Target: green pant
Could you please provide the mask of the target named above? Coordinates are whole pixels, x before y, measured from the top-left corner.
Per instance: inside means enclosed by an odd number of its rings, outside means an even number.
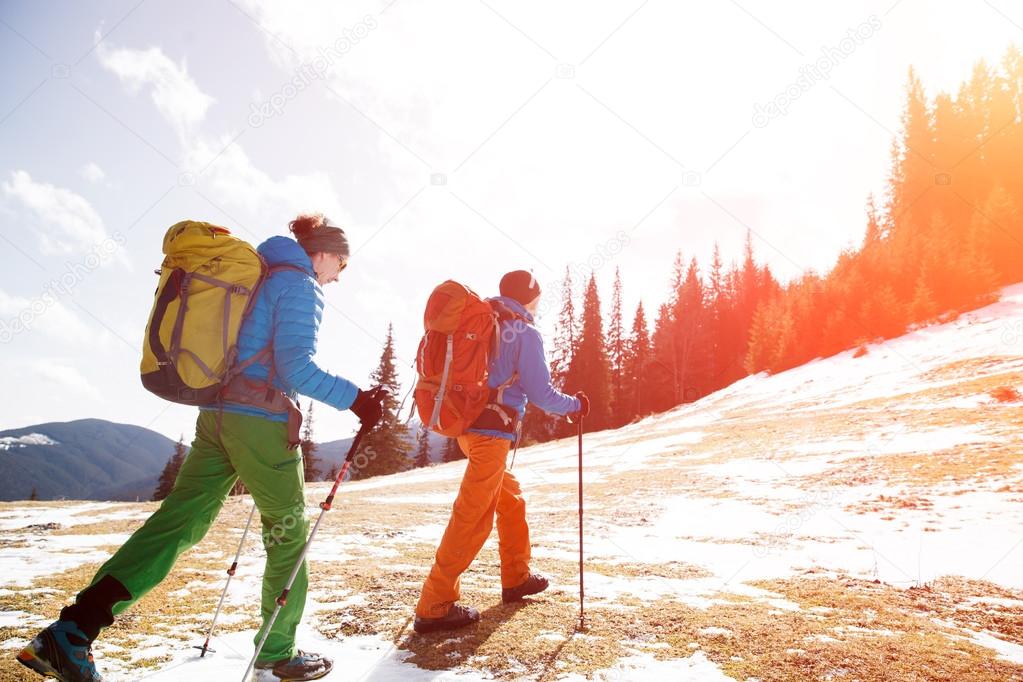
[[[93,584],[109,573],[129,591],[132,600],[118,602],[113,608],[114,616],[126,610],[164,579],[180,555],[204,538],[238,478],[246,485],[260,511],[267,557],[263,580],[261,606],[264,625],[269,618],[304,545],[309,527],[304,508],[304,471],[300,452],[287,446],[286,424],[255,417],[224,412],[218,435],[216,412],[202,411],[197,421],[196,437],[178,475],[173,490],[159,508],[99,570]],[[295,633],[304,609],[308,583],[308,568],[304,563],[259,656],[261,662],[289,659],[295,655]]]

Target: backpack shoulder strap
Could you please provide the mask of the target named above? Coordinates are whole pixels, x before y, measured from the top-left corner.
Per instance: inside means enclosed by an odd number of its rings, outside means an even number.
[[[509,379],[494,389],[494,401],[501,405],[505,405],[503,399],[505,390],[518,381],[520,377],[519,373],[516,369],[509,378]]]
[[[523,315],[513,310],[502,302],[496,299],[486,299],[497,316],[497,322],[502,322],[516,320],[520,320],[529,325],[530,321]]]
[[[298,266],[290,264],[280,264],[268,267],[268,276],[278,272],[290,270],[299,272],[307,276],[312,277],[308,271]]]
[[[268,366],[268,374],[266,382],[267,389],[271,388],[276,374],[273,355],[272,336],[265,346],[244,361],[234,365],[229,372],[229,378],[242,373],[244,369],[256,363],[266,362]],[[290,270],[298,272],[311,277],[308,272],[299,266],[288,264],[278,264],[267,268],[265,277],[261,285],[275,273]]]

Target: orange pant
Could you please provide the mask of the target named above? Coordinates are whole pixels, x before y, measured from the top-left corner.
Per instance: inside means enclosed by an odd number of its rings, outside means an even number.
[[[470,433],[458,438],[458,444],[469,460],[447,527],[436,554],[435,562],[425,583],[416,610],[417,616],[430,618],[443,616],[460,596],[460,577],[476,557],[493,529],[495,514],[498,533],[502,587],[516,587],[529,577],[530,544],[528,527],[525,517],[525,504],[518,481],[505,467],[511,442],[502,438]]]

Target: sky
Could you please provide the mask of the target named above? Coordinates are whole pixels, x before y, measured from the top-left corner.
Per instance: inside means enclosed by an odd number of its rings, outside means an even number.
[[[1005,0],[888,0],[876,2],[558,2],[378,0],[346,3],[261,0],[90,2],[86,3],[6,2],[0,4],[0,367],[8,387],[0,395],[0,429],[90,417],[145,426],[173,438],[192,438],[196,410],[150,396],[138,381],[141,346],[167,227],[184,218],[220,223],[254,244],[285,231],[298,212],[323,212],[350,235],[352,258],[339,283],[327,285],[318,363],[366,388],[392,322],[404,389],[410,388],[424,302],[434,285],[453,277],[490,296],[504,271],[531,268],[546,293],[539,324],[550,339],[566,267],[578,284],[594,272],[606,303],[616,268],[621,270],[627,319],[641,299],[650,313],[665,299],[674,253],[708,264],[716,242],[726,264],[738,259],[748,230],[758,257],[784,282],[811,268],[824,272],[863,236],[866,197],[883,193],[909,69],[915,67],[929,94],[957,89],[980,58],[996,64],[1010,43],[1023,44],[1023,9]],[[357,424],[351,414],[319,406],[315,432],[319,441],[349,436]]]

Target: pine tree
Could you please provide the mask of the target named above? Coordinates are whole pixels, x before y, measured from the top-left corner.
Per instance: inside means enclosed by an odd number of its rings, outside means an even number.
[[[630,415],[622,402],[624,365],[625,361],[627,341],[623,326],[622,299],[622,287],[620,270],[616,268],[612,293],[611,314],[607,337],[607,349],[611,378],[611,394],[612,416],[610,426],[619,426],[629,421]]]
[[[745,363],[745,368],[748,373],[755,374],[769,369],[774,351],[774,340],[773,325],[768,306],[764,305],[759,308],[754,315],[753,322],[750,329],[750,336]]]
[[[314,416],[313,411],[313,404],[311,401],[303,429],[302,438],[300,442],[300,447],[303,459],[304,473],[304,481],[309,482],[321,480],[322,472],[319,467],[320,465],[320,459],[317,453],[318,447],[314,440],[313,429]]]
[[[415,467],[420,468],[431,465],[429,439],[429,431],[425,423],[421,423],[417,436],[417,446],[415,458]]]
[[[873,194],[869,194],[866,205],[867,224],[862,247],[863,252],[871,251],[879,248],[884,237],[881,222],[875,202]]]
[[[969,228],[980,261],[985,256],[991,266],[996,284],[1014,283],[1023,279],[1023,215],[1017,207],[1018,200],[1023,200],[1023,196],[1018,195],[1016,200],[1000,185],[996,185],[989,194],[982,209],[975,211]]]
[[[563,387],[576,348],[577,324],[573,299],[571,271],[566,267],[565,276],[562,283],[562,306],[556,328],[552,353],[551,370],[552,382],[554,386],[559,388]]]
[[[914,70],[910,67],[905,106],[902,119],[903,128],[899,155],[896,160],[897,170],[894,175],[899,179],[893,191],[893,204],[889,212],[895,221],[894,230],[903,232],[900,238],[911,236],[919,227],[925,229],[932,220],[935,179],[938,170],[934,164],[934,144],[932,123],[922,85]],[[896,283],[896,294],[904,299],[909,297],[915,282],[902,276],[903,281]]]
[[[649,380],[646,385],[649,404],[652,411],[659,412],[669,409],[680,402],[680,387],[672,310],[672,306],[667,303],[662,303],[658,310],[651,342],[651,358],[649,366]]]
[[[930,288],[927,281],[927,275],[925,271],[921,271],[918,277],[913,299],[910,305],[910,320],[914,322],[925,322],[931,319],[937,312],[937,306],[935,302]]]
[[[773,374],[798,365],[801,361],[797,358],[798,348],[798,340],[795,330],[796,326],[792,308],[791,299],[777,299],[767,302],[767,306],[774,320],[774,342],[768,368]]]
[[[353,480],[404,471],[412,467],[412,462],[407,455],[410,449],[406,426],[400,422],[398,414],[399,405],[397,397],[400,391],[396,368],[393,334],[393,325],[389,325],[385,343],[378,366],[370,376],[371,385],[384,387],[389,393],[383,404],[383,414],[377,426],[365,437],[360,452],[354,456],[351,468]]]
[[[39,500],[38,493],[36,487],[32,487],[31,493],[29,497],[29,501],[37,501]]]
[[[738,309],[738,299],[740,272],[734,260],[727,272],[723,275],[721,301],[719,308],[719,323],[715,347],[717,351],[716,365],[719,371],[718,389],[746,376],[746,372],[743,365],[749,337],[749,328],[741,326]]]
[[[595,276],[591,274],[584,296],[581,331],[565,383],[565,392],[571,394],[583,390],[590,400],[591,410],[586,422],[592,431],[608,428],[610,415],[610,373],[602,325],[599,296]]]
[[[169,495],[173,488],[178,474],[186,456],[186,447],[183,442],[183,434],[176,443],[174,452],[166,464],[158,480],[157,486],[154,492],[153,501],[160,501],[165,499]]]
[[[461,450],[455,438],[447,438],[442,453],[442,461],[446,463],[460,460],[466,458],[464,454]]]
[[[725,328],[728,318],[728,302],[719,247],[715,241],[713,252],[708,287],[705,292],[706,300],[707,387],[710,392],[726,385],[725,369],[727,365],[724,359],[727,344],[726,340],[727,332]]]
[[[739,286],[738,299],[740,314],[741,327],[748,329],[752,323],[753,316],[756,311],[759,302],[758,289],[758,269],[755,262],[752,241],[752,232],[748,229],[744,245],[744,257],[739,276]]]
[[[965,302],[972,306],[976,306],[985,304],[998,297],[993,294],[998,287],[999,277],[991,258],[981,253],[979,249],[970,249],[965,255],[966,262],[964,283],[964,294],[969,294],[970,298]]]
[[[642,301],[638,305],[633,321],[625,359],[623,399],[620,403],[627,422],[649,414],[649,366],[651,359],[650,337]]]
[[[705,299],[702,282],[699,276],[697,261],[694,257],[690,262],[677,297],[673,317],[675,325],[675,340],[682,402],[691,402],[706,394],[709,374],[709,339],[705,309]]]
[[[906,314],[891,285],[885,284],[878,288],[875,296],[876,308],[877,313],[874,318],[874,331],[885,339],[895,338],[905,333],[905,326]]]
[[[820,346],[822,357],[829,357],[845,349],[849,342],[849,321],[844,307],[838,306],[829,311],[822,329]]]

